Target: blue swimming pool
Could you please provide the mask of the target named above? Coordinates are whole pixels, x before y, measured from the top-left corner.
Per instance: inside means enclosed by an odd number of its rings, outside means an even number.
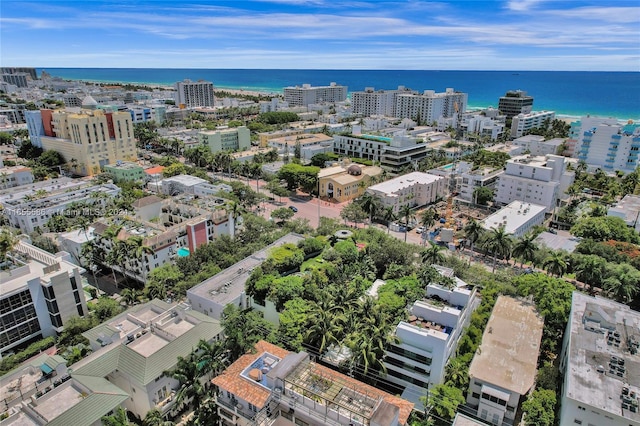
[[[181,257],[186,257],[190,255],[190,251],[188,248],[182,247],[177,250],[177,255]]]

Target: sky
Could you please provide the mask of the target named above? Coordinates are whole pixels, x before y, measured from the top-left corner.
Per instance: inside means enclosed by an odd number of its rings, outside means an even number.
[[[540,70],[563,71],[640,71],[640,0],[541,0],[393,1],[325,0],[141,1],[131,0],[109,1],[88,0],[68,1],[0,0],[0,65],[5,66],[96,68],[223,68],[262,69],[392,69],[415,70]]]

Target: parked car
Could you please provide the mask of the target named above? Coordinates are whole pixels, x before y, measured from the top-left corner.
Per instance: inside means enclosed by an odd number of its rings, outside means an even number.
[[[298,211],[298,209],[294,206],[289,206],[288,208],[295,213],[299,212]]]
[[[423,226],[421,226],[416,229],[416,233],[420,234],[424,232],[425,231],[425,227]]]

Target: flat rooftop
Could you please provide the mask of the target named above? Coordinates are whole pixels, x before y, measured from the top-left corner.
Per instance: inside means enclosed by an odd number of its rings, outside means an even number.
[[[628,419],[630,423],[640,424],[640,409],[633,413],[630,408],[634,400],[637,407],[640,395],[640,312],[633,311],[628,306],[603,298],[590,296],[577,292],[573,292],[568,345],[564,389],[564,396],[573,400]]]
[[[469,369],[469,376],[519,394],[524,395],[533,386],[536,375],[536,369],[544,322],[533,305],[507,296],[500,296],[496,302],[482,338],[482,343],[475,355]]]
[[[263,249],[229,267],[194,287],[189,289],[187,293],[212,300],[218,304],[225,305],[232,301],[236,300],[245,290],[245,284],[254,268],[260,265],[266,260],[271,249],[288,243],[295,244],[305,239],[301,234],[289,233]]]
[[[444,179],[443,177],[421,172],[414,172],[371,186],[368,189],[375,192],[380,192],[386,194],[391,194],[400,190],[411,187],[417,184],[427,185]]]
[[[520,201],[514,201],[486,218],[481,223],[485,229],[497,229],[503,225],[505,230],[508,233],[515,233],[515,231],[542,212],[546,211],[546,207],[540,205],[528,203]]]

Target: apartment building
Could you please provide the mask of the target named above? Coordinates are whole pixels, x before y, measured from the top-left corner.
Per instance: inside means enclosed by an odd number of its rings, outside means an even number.
[[[22,166],[15,166],[7,167],[3,166],[1,158],[0,161],[0,190],[31,184],[34,182],[34,177],[31,168]]]
[[[528,155],[512,157],[507,161],[505,171],[500,175],[494,200],[497,205],[506,205],[514,201],[519,201],[546,206],[547,213],[551,213],[557,204],[557,200],[563,198],[566,191],[573,182],[576,175],[571,171],[567,171],[568,160],[564,157],[555,155],[540,156],[536,157]]]
[[[533,107],[534,98],[528,95],[527,92],[520,90],[507,91],[505,95],[499,98],[498,110],[508,118],[512,118],[520,114],[527,114],[531,112]]]
[[[114,164],[108,164],[103,167],[103,172],[110,174],[113,178],[114,182],[129,181],[140,181],[142,182],[146,181],[146,174],[143,167],[136,162],[129,162],[119,161]]]
[[[187,295],[188,302],[194,310],[217,319],[222,318],[222,312],[226,306],[231,304],[244,309],[252,306],[249,296],[245,292],[245,284],[254,268],[262,264],[267,258],[272,248],[287,244],[295,244],[305,239],[301,234],[289,233],[263,249],[240,261],[188,290]],[[265,313],[265,319],[271,319]]]
[[[113,184],[94,185],[87,181],[71,181],[64,183],[56,183],[45,186],[40,186],[6,194],[0,196],[0,203],[4,208],[3,212],[11,226],[21,229],[23,233],[28,234],[38,229],[44,229],[47,222],[55,215],[82,215],[82,208],[103,210],[109,200],[120,193],[120,188]],[[83,204],[81,208],[77,208],[77,204]]]
[[[232,218],[221,207],[225,204],[219,204],[213,199],[184,199],[178,200],[164,199],[154,196],[148,196],[135,202],[133,206],[135,211],[133,216],[128,218],[117,218],[115,222],[108,218],[98,220],[92,225],[95,244],[101,249],[106,258],[114,249],[118,241],[127,241],[131,238],[140,238],[143,246],[149,248],[149,252],[141,253],[139,258],[132,257],[124,264],[109,265],[112,269],[144,283],[152,270],[165,264],[174,262],[175,258],[188,256],[199,247],[212,241],[222,235],[234,235]],[[115,240],[110,236],[116,231]]]
[[[447,182],[445,178],[421,172],[412,172],[369,187],[367,192],[380,198],[383,208],[391,206],[396,214],[400,211],[403,206],[418,207],[436,202],[439,198],[443,198],[448,192]]]
[[[0,336],[0,355],[34,340],[55,335],[63,330],[65,323],[74,316],[84,316],[88,311],[82,287],[81,274],[86,271],[71,263],[68,253],[63,252],[53,255],[24,241],[19,241],[7,256],[0,274]]]
[[[619,217],[623,219],[628,226],[633,228],[638,232],[640,232],[640,196],[631,194],[627,194],[613,206],[608,209],[607,214],[609,216]]]
[[[422,123],[430,124],[442,117],[448,118],[454,116],[458,117],[466,111],[468,95],[467,93],[457,92],[452,88],[447,88],[445,92],[437,93],[432,90],[425,90],[422,94],[404,93],[398,94],[396,98],[396,107],[395,116],[398,118],[409,118],[413,120],[419,121],[418,125]]]
[[[223,183],[211,184],[207,180],[190,175],[176,175],[162,180],[149,182],[147,186],[153,188],[158,192],[168,195],[174,196],[180,194],[189,194],[197,196],[215,196],[222,192],[232,192],[232,186]]]
[[[59,152],[73,169],[75,173],[82,175],[92,175],[100,173],[103,167],[108,164],[113,164],[119,161],[132,161],[137,158],[136,147],[131,116],[127,111],[106,112],[99,110],[91,110],[83,109],[78,112],[43,110],[32,112],[27,115],[29,121],[28,126],[30,139],[46,150],[53,150]]]
[[[4,426],[102,426],[101,418],[115,411],[130,396],[123,391],[103,378],[76,375],[72,379],[66,368],[66,360],[58,355],[45,355],[37,358],[16,373],[1,378],[0,389],[0,396],[6,404],[4,412],[8,417],[0,422]]]
[[[96,380],[105,379],[114,387],[128,396],[122,405],[129,411],[143,419],[150,410],[157,409],[164,417],[176,415],[180,407],[176,407],[176,394],[180,387],[179,382],[165,373],[176,368],[179,357],[187,357],[197,346],[199,341],[213,342],[222,338],[223,331],[218,321],[194,311],[184,304],[169,304],[157,299],[137,306],[82,334],[89,340],[93,353],[80,361],[72,365],[72,378],[81,377],[90,377]]]
[[[492,141],[496,141],[504,132],[505,122],[502,116],[502,120],[495,118],[489,117],[483,114],[473,113],[468,113],[463,115],[457,127],[469,134],[476,134],[482,136],[489,137]],[[438,122],[438,128],[443,130],[449,127],[444,125],[445,123],[440,124],[441,118]]]
[[[518,138],[527,134],[531,129],[544,127],[545,123],[549,122],[555,118],[555,112],[551,111],[535,111],[527,113],[522,113],[517,115],[512,118],[511,131],[511,138]]]
[[[197,136],[199,143],[208,146],[212,153],[224,151],[240,151],[249,149],[251,147],[250,132],[248,128],[244,126],[234,128],[223,127],[210,131],[203,131],[198,133]]]
[[[333,152],[334,142],[334,138],[323,133],[301,133],[301,134],[278,137],[269,139],[267,145],[277,150],[281,153],[288,153],[291,155],[294,153],[296,146],[300,145],[300,151],[301,159],[306,160],[310,160],[313,155],[320,152]]]
[[[181,82],[176,82],[174,86],[176,90],[176,104],[183,108],[208,107],[215,107],[214,87],[212,82],[201,80],[196,82],[186,79]]]
[[[452,269],[434,265],[440,274],[452,280],[454,284],[451,288],[432,283],[427,286],[426,295],[423,299],[415,301],[410,309],[408,321],[400,321],[395,330],[395,336],[399,339],[399,343],[394,343],[387,349],[384,360],[387,371],[387,380],[404,387],[402,397],[416,404],[417,409],[423,409],[423,405],[419,398],[425,395],[430,387],[444,381],[445,367],[450,357],[454,354],[463,329],[468,325],[472,313],[477,306],[478,302],[476,289],[456,277]]]
[[[343,164],[331,167],[321,169],[318,176],[319,182],[319,193],[320,197],[343,202],[356,198],[363,194],[368,186],[372,183],[374,179],[382,174],[382,168],[375,166],[365,166],[343,162]]]
[[[609,119],[594,117],[582,117],[580,120],[571,124],[570,136],[567,141],[572,157],[577,158],[591,166],[601,168],[606,171],[612,172],[618,170],[628,173],[634,171],[639,166],[638,157],[640,150],[640,124],[628,123],[623,125],[615,119]]]
[[[364,117],[379,116],[396,117],[396,99],[398,94],[417,94],[417,92],[399,85],[397,90],[380,90],[376,91],[373,87],[367,87],[362,91],[351,92],[351,102],[353,113],[358,114]]]
[[[489,231],[503,227],[506,232],[516,238],[520,238],[536,225],[540,225],[544,222],[546,210],[545,206],[538,205],[519,201],[515,201],[502,208],[481,221],[481,225],[484,229]]]
[[[244,355],[211,381],[219,389],[214,396],[222,424],[244,426],[252,425],[265,426],[288,424],[316,426],[397,426],[406,424],[413,404],[314,362],[306,352],[293,353],[264,341],[259,341],[251,353]]]
[[[556,138],[548,140],[545,140],[544,136],[536,135],[526,135],[516,139],[511,142],[512,144],[521,148],[521,152],[518,154],[524,154],[525,152],[533,156],[540,156],[562,154],[558,152],[560,148],[564,143],[564,139],[560,138]]]
[[[22,72],[23,73],[2,73],[2,80],[6,83],[17,86],[19,88],[24,88],[28,87],[28,82],[30,79],[30,75],[26,73]]]
[[[301,106],[308,106],[312,104],[325,103],[334,103],[346,101],[347,96],[347,86],[339,85],[332,81],[328,86],[312,86],[309,84],[304,84],[301,86],[292,86],[284,88],[284,100],[290,107]]]
[[[621,304],[605,298],[589,296],[578,292],[573,292],[571,310],[563,341],[560,363],[560,368],[564,375],[560,401],[560,414],[559,425],[600,425],[621,426],[640,425],[640,375],[637,370],[640,363],[640,313],[631,309],[628,305]]]
[[[499,296],[484,331],[482,342],[475,355],[469,368],[469,390],[467,396],[467,405],[472,408],[481,419],[493,425],[510,425],[519,424],[518,409],[534,385],[537,371],[537,361],[539,353],[544,323],[543,319],[537,312],[533,303],[515,299],[507,296]]]
[[[472,163],[462,161],[458,163],[456,171],[452,171],[456,176],[456,189],[458,193],[457,198],[470,203],[476,203],[476,197],[475,193],[476,189],[483,187],[494,189],[500,176],[503,172],[502,168],[486,167],[481,167],[475,168]]]
[[[127,110],[131,115],[132,121],[135,125],[135,123],[140,123],[149,121],[153,120],[153,112],[152,108],[148,107],[134,106],[129,106]]]

